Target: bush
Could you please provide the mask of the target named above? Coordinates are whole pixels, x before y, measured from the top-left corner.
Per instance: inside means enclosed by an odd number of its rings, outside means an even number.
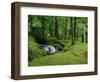
[[[33,36],[38,44],[46,44],[46,42],[47,44],[46,39],[42,32],[42,29],[38,27],[33,27],[35,28],[31,28],[31,32],[29,32],[29,35]]]
[[[54,37],[47,37],[46,40],[47,40],[47,44],[55,44],[57,41],[58,40]]]
[[[63,47],[65,46],[65,44],[63,40],[58,40],[55,42],[59,44]]]
[[[47,39],[47,44],[60,44],[63,48],[65,44],[63,40],[60,40],[55,37],[50,37],[48,38],[47,36],[46,41]]]
[[[63,50],[66,51],[68,51],[72,45],[72,43],[71,42],[67,42],[67,44],[64,48]]]
[[[54,46],[58,51],[62,51],[63,49],[63,47],[59,44],[52,44],[52,46]]]
[[[66,45],[64,41],[62,40],[60,40],[55,37],[51,37],[46,39],[47,40],[47,44],[50,45],[56,46],[55,47],[58,51],[62,51],[65,45]]]
[[[46,54],[44,50],[39,48],[39,45],[38,45],[33,37],[29,36],[28,41],[28,60],[31,61],[35,58],[43,56],[47,55]]]

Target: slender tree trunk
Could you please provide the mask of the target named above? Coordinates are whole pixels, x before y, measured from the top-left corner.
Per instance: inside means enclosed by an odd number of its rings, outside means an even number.
[[[54,36],[52,34],[52,29],[50,24],[49,29],[49,33],[50,37]]]
[[[30,17],[30,27],[32,27],[32,17]]]
[[[32,17],[28,17],[30,18],[29,21],[30,22],[29,27],[31,28],[28,28],[28,32],[30,36],[32,33],[31,34],[32,26]]]
[[[79,30],[77,26],[76,38],[78,42],[78,32]]]
[[[42,20],[42,29],[43,37],[45,34],[45,24],[44,19],[45,19],[43,15]]]
[[[78,42],[79,32],[79,25],[77,24],[78,22],[78,17],[76,20],[76,27],[77,25],[76,32],[76,39]]]
[[[69,35],[69,39],[71,39],[72,33],[71,33],[72,31],[71,31],[71,24],[70,24],[70,28],[68,32]],[[71,23],[71,22],[70,22]]]
[[[82,44],[84,41],[84,33],[82,33]]]
[[[59,35],[58,32],[58,21],[56,16],[55,19],[55,36],[57,39]]]
[[[53,30],[52,33],[55,38],[55,17],[53,17],[53,22],[52,20],[53,24],[52,28],[53,26]]]
[[[68,22],[66,17],[65,23],[66,21],[65,26],[65,40],[67,37],[67,24]]]
[[[54,28],[53,30],[54,26],[54,19],[52,17],[52,20],[50,24],[49,29],[50,37],[53,37],[54,35]]]
[[[86,39],[86,43],[88,43],[88,37],[87,39],[88,35],[88,32],[86,30],[85,34],[86,38],[84,39]]]
[[[83,27],[84,31],[83,29],[84,35],[84,43],[85,41],[85,36],[86,38],[85,33],[85,27],[86,29],[85,24],[83,24]]]
[[[88,43],[88,32],[89,31],[85,30],[85,42]],[[87,25],[85,25],[86,30],[87,29]]]
[[[72,17],[70,18],[71,24],[71,29],[72,41],[72,45],[76,44],[75,43],[74,38],[74,33],[73,22],[73,18]]]
[[[84,41],[84,24],[81,25],[82,31],[82,44]]]
[[[77,40],[76,39],[76,17],[74,17],[74,40]],[[75,42],[76,41],[74,41],[74,42]]]

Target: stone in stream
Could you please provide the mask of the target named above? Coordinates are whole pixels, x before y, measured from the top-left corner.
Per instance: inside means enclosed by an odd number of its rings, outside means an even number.
[[[50,53],[55,53],[57,51],[55,47],[50,45],[45,45],[44,48],[45,52]]]

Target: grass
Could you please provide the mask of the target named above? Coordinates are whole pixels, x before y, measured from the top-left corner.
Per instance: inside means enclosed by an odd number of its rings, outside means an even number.
[[[50,55],[44,56],[45,57],[36,58],[27,64],[30,66],[41,66],[56,65],[67,65],[71,64],[69,65],[74,64],[86,64],[87,62],[87,55],[86,57],[87,53],[86,54],[87,50],[87,45],[88,44],[84,43],[77,42],[76,44],[70,47],[68,48],[70,49],[60,52]]]

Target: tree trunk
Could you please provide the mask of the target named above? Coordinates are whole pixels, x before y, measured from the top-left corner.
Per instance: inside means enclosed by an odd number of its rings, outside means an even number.
[[[84,41],[85,37],[84,34],[85,36],[84,32],[85,34],[84,29],[85,31],[84,27],[85,29],[84,24],[81,25],[82,31],[82,37],[81,35],[82,39],[82,44]]]
[[[55,36],[57,39],[59,35],[58,32],[58,21],[56,16],[55,19]]]
[[[82,33],[82,44],[84,41],[84,33]]]
[[[52,20],[50,24],[49,29],[50,37],[53,37],[54,35],[54,25],[55,27],[54,22],[54,18],[52,18]]]
[[[42,20],[42,29],[43,37],[45,34],[45,22],[44,21],[45,19],[43,15]]]
[[[88,33],[86,32],[85,31],[86,39],[86,43],[88,43],[88,39],[87,36],[88,38]]]
[[[30,22],[28,30],[28,34],[31,35],[31,31],[33,26],[32,27],[32,22],[33,20],[31,15],[29,18],[29,22]]]
[[[78,42],[78,32],[79,30],[77,26],[77,28],[76,39]]]
[[[85,42],[88,43],[88,32],[89,31],[85,30]],[[85,25],[86,30],[87,29],[87,25]]]
[[[67,24],[68,22],[66,17],[65,24],[65,40],[67,37]]]
[[[72,41],[72,45],[76,44],[75,43],[74,38],[74,33],[73,22],[73,18],[71,16],[70,20],[71,24],[71,29]]]
[[[77,40],[76,39],[76,17],[74,17],[74,40]],[[75,42],[76,41],[74,41],[74,42]]]
[[[85,41],[85,36],[86,38],[85,33],[85,27],[86,29],[85,24],[83,24],[83,28],[84,36],[84,43]]]

